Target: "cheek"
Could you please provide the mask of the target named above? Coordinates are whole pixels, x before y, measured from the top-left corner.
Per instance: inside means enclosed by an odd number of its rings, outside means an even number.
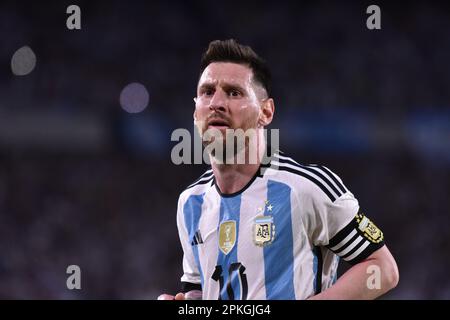
[[[196,116],[197,120],[200,120],[204,119],[207,115],[209,111],[209,108],[207,106],[200,104],[196,104],[195,109]]]
[[[206,123],[205,120],[207,117],[209,108],[206,107],[202,105],[196,104],[195,111],[194,124],[197,128],[199,131],[201,135],[203,131],[207,129],[205,127]]]
[[[236,119],[240,124],[244,124],[247,126],[251,126],[257,123],[257,121],[259,114],[259,109],[257,106],[249,104],[242,104],[236,111]]]

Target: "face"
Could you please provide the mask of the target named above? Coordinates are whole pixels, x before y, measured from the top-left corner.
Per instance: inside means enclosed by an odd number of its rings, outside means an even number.
[[[257,129],[260,125],[261,105],[264,95],[264,89],[259,85],[254,83],[252,70],[247,66],[234,63],[222,62],[217,62],[209,65],[202,74],[198,84],[195,110],[194,115],[195,123],[201,135],[208,129],[214,128],[220,130],[225,138],[225,129],[241,129],[245,131],[248,129]]]

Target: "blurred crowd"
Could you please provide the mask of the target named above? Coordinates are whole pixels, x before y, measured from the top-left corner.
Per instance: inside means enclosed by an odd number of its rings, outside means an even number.
[[[173,165],[170,158],[170,132],[177,127],[192,130],[192,116],[200,56],[211,40],[233,38],[252,47],[267,60],[272,70],[276,117],[272,127],[280,129],[282,150],[304,163],[321,163],[333,169],[360,201],[361,206],[383,231],[400,268],[400,284],[386,299],[450,299],[450,236],[446,227],[450,222],[450,31],[450,6],[443,2],[418,2],[382,5],[382,30],[367,30],[365,6],[352,3],[313,2],[309,3],[256,1],[242,2],[174,1],[170,2],[122,1],[79,2],[82,14],[82,30],[72,31],[66,28],[66,8],[71,3],[7,1],[0,4],[0,152],[0,298],[29,299],[154,299],[162,292],[175,292],[180,284],[182,255],[175,218],[178,194],[206,169],[198,165]],[[128,114],[119,105],[121,89],[131,82],[143,83],[149,92],[149,106],[142,113]],[[37,56],[36,68],[27,76],[17,77],[10,72],[11,57],[17,49],[27,44]],[[68,290],[66,268],[71,264],[80,265],[82,290]]]

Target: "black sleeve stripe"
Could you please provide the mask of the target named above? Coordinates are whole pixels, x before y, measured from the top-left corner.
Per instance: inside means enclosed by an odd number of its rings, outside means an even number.
[[[321,249],[318,245],[313,248],[314,255],[316,256],[317,260],[317,268],[315,282],[314,284],[315,294],[319,294],[322,290],[322,283],[323,263],[323,258]]]
[[[196,284],[188,282],[181,282],[181,292],[184,293],[194,290],[202,290],[201,284]]]
[[[211,174],[211,175],[198,180],[186,188],[187,189],[191,188],[197,185],[206,184],[213,180],[214,177],[212,173]]]
[[[323,170],[336,184],[342,192],[342,193],[346,193],[347,191],[347,189],[345,187],[335,176],[328,168],[318,165],[320,166],[315,166],[319,169]]]
[[[191,185],[193,185],[202,180],[209,178],[213,173],[212,172],[208,172],[204,174],[194,181]]]
[[[341,193],[331,181],[320,172],[320,170],[316,170],[310,167],[296,163],[294,160],[290,159],[284,159],[277,157],[277,161],[281,163],[286,163],[296,167],[307,171],[321,178],[328,187],[332,189],[337,196],[339,197],[344,193]]]
[[[287,167],[284,167],[280,162],[280,166],[278,170],[282,171],[286,171],[295,174],[299,175],[311,181],[319,187],[330,199],[333,203],[336,199],[336,197],[322,184],[316,179],[305,173],[298,170]]]
[[[203,178],[212,174],[213,173],[212,169],[210,169],[208,170],[201,175],[197,180],[193,182],[193,184],[197,182]]]
[[[213,172],[212,169],[209,169],[203,173],[198,179],[200,179],[206,176],[211,174]]]
[[[197,184],[200,181],[206,179],[204,178],[209,178],[213,173],[212,169],[211,168],[207,170],[203,173],[203,174],[187,187],[186,189],[188,189],[193,186]]]

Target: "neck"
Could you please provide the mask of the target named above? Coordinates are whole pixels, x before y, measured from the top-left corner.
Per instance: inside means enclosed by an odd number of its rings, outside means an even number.
[[[211,160],[211,164],[217,186],[222,193],[226,194],[230,194],[238,192],[246,186],[258,171],[260,167],[262,157],[265,151],[266,145],[263,135],[258,134],[257,137],[256,149],[252,152],[257,152],[256,163],[248,163],[247,159],[250,159],[249,155],[251,150],[249,150],[248,144],[241,152],[245,152],[245,158],[246,160],[244,164],[237,164],[236,158],[239,156],[237,155],[234,156],[234,160],[232,164],[217,164],[212,157]]]

